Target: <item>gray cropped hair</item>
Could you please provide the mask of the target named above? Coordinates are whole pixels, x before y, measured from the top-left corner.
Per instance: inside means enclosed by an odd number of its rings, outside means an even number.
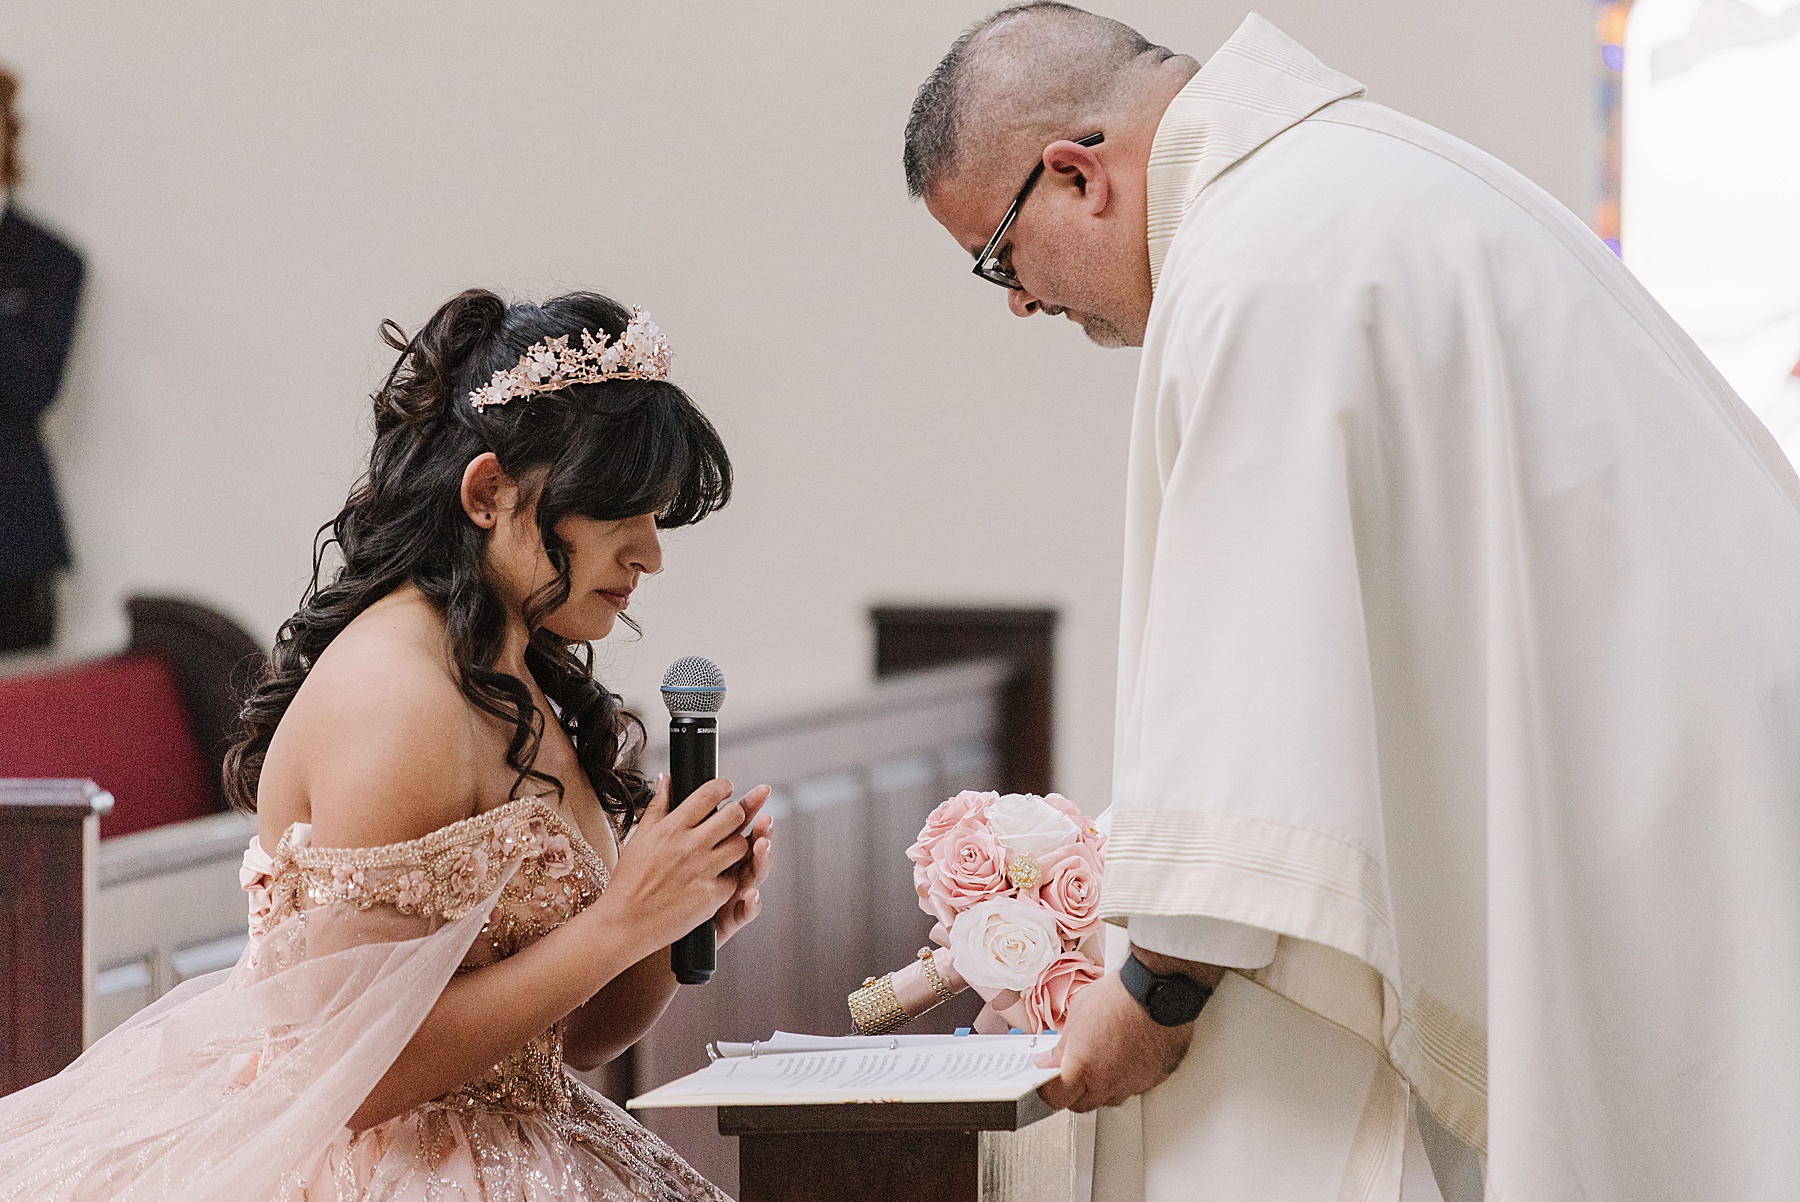
[[[1000,9],[966,29],[918,89],[905,130],[903,161],[909,195],[919,199],[955,170],[966,143],[1011,139],[1009,135],[1071,127],[1098,110],[1126,71],[1146,52],[1159,49],[1132,28],[1057,0],[1032,0]]]

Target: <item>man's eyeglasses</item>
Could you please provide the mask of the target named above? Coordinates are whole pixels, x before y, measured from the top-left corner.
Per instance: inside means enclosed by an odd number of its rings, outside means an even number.
[[[976,259],[973,273],[985,280],[1012,290],[1020,290],[1022,286],[1013,272],[1010,264],[1003,263],[1003,242],[1025,201],[1045,170],[1041,156],[1014,199],[994,233]],[[1104,134],[1097,132],[1074,141],[1078,146],[1093,147],[1103,142]]]

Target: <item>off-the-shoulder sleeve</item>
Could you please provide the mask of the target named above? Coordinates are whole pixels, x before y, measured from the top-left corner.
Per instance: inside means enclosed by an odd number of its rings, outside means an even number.
[[[336,848],[292,845],[290,832],[276,853],[271,874],[271,920],[276,923],[298,912],[326,905],[347,905],[363,911],[386,907],[398,914],[438,922],[456,920],[491,892],[523,862],[568,852],[568,840],[554,831],[539,806],[514,804],[445,827],[419,839],[371,848]]]

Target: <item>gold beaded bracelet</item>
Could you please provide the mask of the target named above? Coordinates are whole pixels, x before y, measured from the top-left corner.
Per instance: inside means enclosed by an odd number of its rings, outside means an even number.
[[[854,1024],[863,1035],[886,1035],[906,1025],[910,1018],[900,1004],[894,990],[891,973],[878,978],[868,977],[861,988],[849,995],[848,1002]]]
[[[925,975],[939,1004],[949,1001],[955,996],[943,980],[934,963],[934,949],[926,945],[919,950],[918,955],[922,963]]]

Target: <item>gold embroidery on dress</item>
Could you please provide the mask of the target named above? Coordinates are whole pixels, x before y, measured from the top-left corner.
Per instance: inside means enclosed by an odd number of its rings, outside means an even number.
[[[463,1199],[475,1197],[442,1173],[466,1151],[479,1178],[478,1196],[491,1202],[580,1197],[622,1202],[729,1202],[728,1198],[685,1163],[668,1145],[564,1070],[562,1026],[557,1023],[462,1088],[372,1128],[344,1135],[331,1151],[340,1202],[365,1198],[357,1165],[379,1161],[409,1146],[407,1178],[422,1185],[425,1198]],[[291,830],[281,838],[269,871],[270,930],[288,919],[302,929],[309,909],[344,903],[365,911],[381,905],[437,926],[462,916],[500,889],[484,927],[458,971],[469,971],[517,953],[585,908],[603,893],[609,876],[601,858],[548,802],[533,797],[514,801],[407,842],[366,849],[294,847]],[[271,960],[288,953],[272,948]]]
[[[459,918],[490,894],[512,870],[462,971],[504,959],[539,939],[598,898],[608,882],[607,870],[596,852],[541,797],[513,801],[413,840],[371,848],[294,847],[285,833],[271,860],[271,926],[314,907],[336,903],[367,910],[379,906],[442,923]],[[443,1100],[459,1106],[483,1106],[527,1113],[570,1114],[570,1084],[562,1065],[563,1033],[558,1023]]]

